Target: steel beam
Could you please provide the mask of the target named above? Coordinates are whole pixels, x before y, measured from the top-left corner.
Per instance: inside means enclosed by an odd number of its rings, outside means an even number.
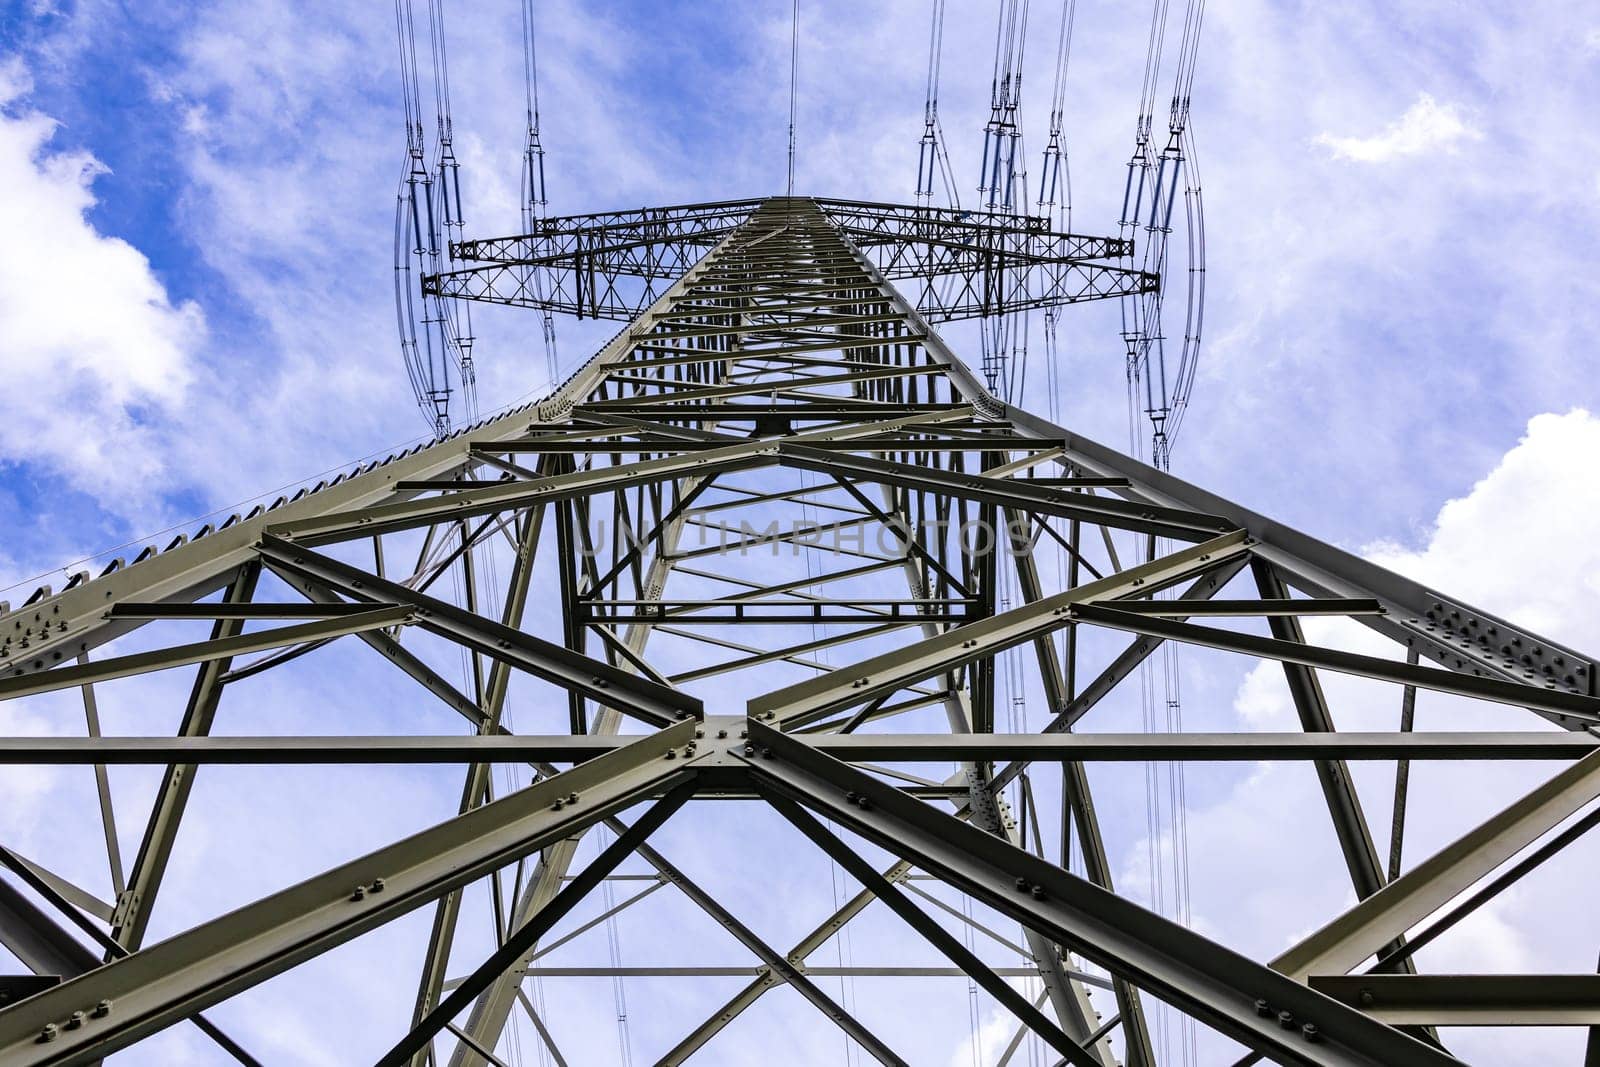
[[[778,449],[776,443],[756,441],[630,464],[626,468],[602,467],[550,475],[542,479],[498,482],[437,495],[374,505],[354,511],[334,513],[269,529],[268,535],[301,545],[316,546],[355,537],[391,533],[450,520],[476,517],[540,503],[570,499],[596,492],[652,484],[687,476],[734,472],[775,463]]]
[[[455,887],[468,883],[647,797],[669,789],[693,773],[693,759],[665,760],[663,754],[693,738],[694,723],[685,721],[504,798],[374,852],[83,975],[0,1013],[0,1061],[9,1065],[62,1064],[105,1055],[416,908]],[[93,1011],[102,1000],[112,1002],[110,1011]],[[76,1025],[69,1026],[79,1011],[87,1013]]]
[[[520,992],[522,971],[532,959],[531,949],[515,966],[504,971],[477,1000],[472,1007],[466,1030],[478,1043],[496,1046]],[[576,853],[577,838],[570,838],[545,851],[532,877],[513,906],[513,920],[518,923],[525,922],[554,896]],[[650,563],[645,582],[646,589],[663,589],[675,565],[671,555],[682,532],[684,520],[681,514],[664,522],[655,557]],[[623,647],[636,657],[641,654],[653,630],[649,625],[631,625],[623,638]],[[591,736],[615,735],[619,729],[621,716],[612,709],[603,707],[592,725]],[[473,1062],[464,1042],[451,1057],[451,1067],[464,1067]]]
[[[250,764],[265,765],[366,764],[577,763],[615,750],[627,744],[626,738],[564,735],[520,735],[500,733],[484,735],[260,736],[100,737],[0,737],[0,765],[56,764],[157,765]]]
[[[1086,875],[1095,884],[1113,891],[1113,876],[1088,777],[1080,761],[1062,760],[1063,834],[1067,833],[1068,812],[1077,830]],[[1137,990],[1123,979],[1115,983],[1115,993],[1124,1036],[1125,1057],[1129,1067],[1151,1067],[1156,1061],[1143,1005]],[[1015,512],[1007,511],[1008,525],[1012,532],[1012,554],[1023,604],[1036,603],[1045,596],[1034,557],[1023,542],[1027,528]],[[1052,637],[1044,636],[1034,640],[1037,668],[1049,708],[1062,708],[1071,697]],[[990,787],[998,796],[1006,781],[992,779]],[[1068,864],[1065,844],[1060,865]],[[1016,768],[1027,764],[1013,757]],[[992,766],[992,758],[983,762]]]
[[[480,652],[656,726],[703,714],[700,702],[693,697],[574,652],[513,627],[497,623],[445,601],[421,594],[306,548],[266,534],[260,548],[263,559],[274,569],[301,575],[357,599],[381,599],[406,606],[419,626]]]
[[[1283,1062],[1310,1065],[1362,1064],[1402,1067],[1459,1063],[1452,1057],[1047,862],[913,799],[905,798],[872,777],[821,754],[780,731],[752,721],[749,735],[762,754],[747,764],[758,783],[844,825],[880,847],[901,856],[1031,928],[1045,932],[1084,957],[1128,979],[1230,1037]],[[1280,1026],[1279,1012],[1287,1012],[1292,1026]]]
[[[771,973],[765,965],[705,965],[701,966],[535,966],[521,972],[526,977],[569,978],[577,977],[604,978],[758,977]],[[969,977],[969,972],[959,967],[870,965],[838,966],[795,964],[804,975],[814,978],[840,977],[897,978],[946,978]],[[1007,978],[1036,978],[1038,973],[1035,967],[1012,966],[987,968],[991,974]],[[1081,972],[1073,972],[1075,978],[1104,987],[1111,985],[1097,976]]]
[[[902,1067],[906,1063],[878,1037],[810,980],[802,969],[770,946],[719,902],[648,845],[642,844],[637,849],[638,854],[689,899],[757,957],[768,970],[779,977],[880,1063]],[[607,821],[613,828],[625,834],[628,829],[613,819]]]
[[[321,642],[336,637],[410,622],[410,609],[392,604],[371,604],[366,611],[289,626],[281,627],[87,662],[9,679],[0,679],[0,701],[201,663],[228,660],[236,656],[305,643]]]
[[[782,983],[779,974],[773,968],[763,966],[755,970],[753,980],[696,1027],[658,1061],[658,1067],[678,1067],[754,1003],[768,990]],[[876,898],[864,888],[848,900],[817,926],[785,956],[786,960],[814,975],[825,972],[805,963],[806,959]],[[911,868],[909,863],[898,861],[881,874],[891,884],[903,880]]]
[[[1401,661],[1319,647],[1291,640],[1270,638],[1118,611],[1114,606],[1085,604],[1073,611],[1076,621],[1306,666],[1315,667],[1456,695],[1546,711],[1574,720],[1600,724],[1600,698],[1455,670],[1416,666]],[[1289,616],[1274,616],[1280,622]]]
[[[1318,760],[1315,768],[1357,898],[1363,899],[1378,891],[1386,882],[1371,832],[1347,766],[1340,760]],[[1303,729],[1309,733],[1331,733],[1336,728],[1316,671],[1302,663],[1285,660],[1282,665],[1286,682]],[[1285,598],[1286,590],[1269,564],[1259,559],[1251,561],[1254,576],[1263,597]],[[1274,640],[1291,645],[1305,645],[1305,639],[1297,618],[1276,615],[1268,620]]]
[[[693,780],[683,782],[651,806],[629,831],[616,839],[598,858],[566,884],[535,916],[512,933],[492,955],[414,1025],[410,1031],[377,1061],[378,1067],[399,1067],[431,1045],[434,1036],[525,953],[630,854],[644,846],[645,839],[665,822],[694,792]],[[492,1052],[462,1030],[454,1030],[476,1054],[492,1059]]]
[[[1296,979],[1344,973],[1375,953],[1600,795],[1600,752],[1579,760],[1295,945],[1272,962],[1273,968]]]
[[[63,979],[92,969],[100,964],[98,956],[6,880],[0,877],[0,943],[35,974]]]
[[[461,907],[461,892],[457,890],[447,894],[436,903],[434,919],[418,984],[418,993],[413,1015],[413,1025],[419,1025],[439,1000]],[[516,628],[521,627],[532,579],[533,566],[547,508],[541,505],[527,511],[516,545],[516,560],[509,580],[501,616],[502,624]],[[491,667],[478,734],[481,738],[503,729],[501,722],[510,681],[510,665],[495,659]],[[491,799],[490,764],[475,761],[468,769],[458,810],[464,813]],[[428,1056],[420,1056],[413,1062],[422,1067]],[[551,461],[541,461],[540,470],[544,471]],[[580,738],[569,738],[568,742],[578,742]]]
[[[1048,1000],[1068,1038],[1082,1042],[1085,1052],[1101,1064],[1114,1065],[1116,1059],[1103,1037],[1094,1038],[1097,1017],[1082,983],[1070,975],[1057,945],[1034,930],[1024,930],[1024,936]],[[966,811],[975,826],[1015,844],[1016,829],[1003,810],[1003,796],[988,780],[988,764],[977,760],[966,762],[956,778],[966,784]],[[970,735],[975,717],[970,707],[971,682],[965,690],[956,687],[954,677],[942,700],[952,733]],[[917,557],[907,550],[903,563],[908,589],[917,596],[927,593]],[[909,528],[910,517],[894,492],[885,486],[886,507],[895,509],[912,534],[909,543],[921,543],[923,530]],[[868,716],[883,697],[866,706],[841,729],[846,733]],[[936,625],[926,622],[922,628],[924,640],[937,640],[941,633]],[[985,575],[984,590],[992,589],[994,574],[992,569]],[[1135,1057],[1139,1055],[1139,1030],[1134,1030]],[[986,611],[992,613],[993,595],[986,596]]]
[[[787,820],[943,954],[974,982],[981,986],[1005,1008],[1064,1056],[1066,1061],[1079,1067],[1103,1067],[1099,1058],[1090,1054],[985,964],[958,939],[919,909],[864,860],[791,800],[774,793],[768,799]]]
[[[1600,1024],[1600,974],[1452,974],[1448,975],[1370,974],[1311,977],[1310,988],[1394,1026],[1592,1026]]]
[[[810,470],[842,478],[886,484],[997,505],[1017,507],[1040,514],[1071,518],[1168,537],[1190,543],[1208,540],[1233,528],[1227,520],[1191,511],[1140,504],[1066,489],[1032,485],[1026,480],[990,478],[986,476],[809,448],[802,442],[783,441],[777,457],[784,466]]]
[[[928,638],[910,648],[887,653],[840,668],[830,674],[752,698],[748,703],[751,718],[770,719],[790,728],[812,722],[833,711],[859,704],[1046,634],[1070,622],[1073,606],[1180,582],[1246,551],[1242,533],[1226,534],[1110,576]]]
[[[1031,734],[804,734],[809,745],[845,762],[985,762],[1009,759],[1038,763],[1183,761],[1244,762],[1287,760],[1538,761],[1580,759],[1600,748],[1600,737],[1562,732],[1490,732],[1359,733]],[[626,738],[594,735],[523,735],[502,733],[489,735],[257,736],[199,737],[131,736],[92,738],[48,736],[0,737],[0,765],[303,764],[578,763],[624,746]]]
[[[178,764],[166,768],[126,888],[118,901],[111,931],[113,941],[125,947],[136,947],[141,943],[194,782],[195,766]],[[230,657],[205,661],[197,673],[177,734],[185,739],[209,735],[221,697],[221,680],[231,665]],[[253,562],[243,565],[230,582],[222,603],[232,605],[249,603],[259,579],[260,566]],[[226,640],[240,635],[243,620],[220,619],[213,625],[212,640]]]
[[[1081,761],[1086,762],[1326,760],[1330,759],[1495,760],[1576,760],[1600,749],[1600,736],[1555,732],[1485,732],[1160,733],[956,734],[888,734],[806,735],[806,742],[818,750],[852,763],[867,760],[939,762],[955,760]]]

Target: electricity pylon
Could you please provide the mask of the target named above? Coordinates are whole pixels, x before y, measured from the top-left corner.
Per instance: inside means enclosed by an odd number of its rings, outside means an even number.
[[[1454,1064],[1432,1026],[1600,1023],[1594,975],[1419,975],[1410,954],[1569,836],[1486,878],[1600,795],[1594,661],[992,398],[929,322],[1143,291],[1154,279],[1115,267],[1120,242],[1051,233],[1044,221],[795,197],[540,221],[538,232],[459,248],[477,267],[425,281],[434,293],[628,320],[623,330],[548,398],[278,501],[0,614],[0,700],[79,690],[87,705],[129,676],[197,664],[177,737],[5,737],[0,762],[164,767],[136,860],[105,911],[49,868],[4,852],[0,939],[33,973],[0,986],[0,1064],[88,1063],[187,1020],[246,1063],[249,1054],[202,1013],[217,1003],[418,908],[433,912],[410,1032],[384,1038],[383,1064],[486,1063],[501,1041],[542,940],[624,861],[641,862],[730,933],[756,961],[749,984],[655,1056],[683,1063],[771,989],[787,985],[880,1063],[905,1062],[874,1027],[819,985],[806,958],[878,900],[1069,1064],[1156,1063],[1145,1005],[1158,998],[1265,1059],[1295,1064]],[[1118,895],[1087,769],[1099,760],[1310,760],[1358,903],[1264,964]],[[208,763],[457,763],[467,768],[459,815],[156,943],[145,938],[196,777]],[[795,946],[773,945],[645,839],[715,803],[759,804],[863,886]],[[466,721],[455,736],[213,736],[233,686],[353,636],[418,683],[417,706],[446,706]],[[1075,733],[1168,640],[1281,662],[1303,733]],[[1440,851],[1393,877],[1382,865],[1345,760],[1566,760],[1556,776]],[[1319,678],[1330,671],[1519,708],[1562,728],[1512,733],[1337,733]],[[1042,997],[1031,999],[927,909],[911,871],[942,881],[1020,926]],[[998,730],[999,662],[1022,653],[1049,718],[1036,734]],[[1393,657],[1342,652],[1306,641],[1302,617],[1352,617],[1394,644]],[[496,904],[497,947],[487,959],[452,957],[471,887],[488,879]],[[1027,780],[1057,792],[1083,874],[1045,847]],[[137,628],[177,627],[209,621],[210,638],[99,658],[90,653]],[[777,855],[741,871],[756,893],[787,874]],[[612,835],[596,859],[577,864],[579,839],[600,826]],[[1112,988],[1116,1013],[1102,1018],[1086,994],[1096,984]],[[490,771],[511,765],[532,782],[507,791]],[[928,762],[961,768],[943,781],[913,773]],[[927,280],[914,306],[893,278]],[[463,654],[472,665],[459,685],[443,665]],[[1253,619],[1264,634],[1214,624],[1217,618]],[[894,857],[875,866],[861,841]],[[102,815],[115,839],[102,772]]]

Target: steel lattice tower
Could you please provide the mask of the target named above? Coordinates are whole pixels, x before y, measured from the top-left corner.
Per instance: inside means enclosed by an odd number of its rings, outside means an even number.
[[[1145,1006],[1158,998],[1269,1061],[1312,1064],[1449,1064],[1433,1025],[1600,1022],[1595,975],[1419,975],[1410,953],[1572,836],[1571,829],[1489,877],[1600,795],[1594,660],[1306,536],[992,397],[929,322],[1143,291],[1153,278],[1113,266],[1123,243],[1051,232],[1042,220],[804,198],[769,199],[540,221],[534,233],[459,247],[471,268],[426,279],[430,293],[626,320],[624,330],[548,398],[319,485],[0,612],[0,699],[103,688],[131,675],[196,666],[177,737],[4,738],[4,763],[155,764],[165,772],[125,886],[103,916],[48,867],[4,853],[0,940],[35,973],[0,986],[0,1065],[88,1063],[188,1019],[245,1063],[250,1057],[203,1014],[211,1006],[418,908],[434,915],[410,1033],[385,1036],[385,1064],[484,1063],[497,1046],[540,942],[623,861],[642,862],[730,933],[758,963],[748,986],[655,1057],[682,1063],[770,989],[787,985],[882,1063],[905,1061],[812,977],[806,957],[877,900],[1073,1065],[1155,1064]],[[1086,766],[1098,761],[1269,759],[1311,761],[1359,903],[1265,964],[1118,896]],[[458,763],[467,769],[458,816],[153,944],[145,936],[196,778],[211,763]],[[661,825],[720,803],[751,803],[810,842],[864,888],[796,945],[772,945],[646,840]],[[231,686],[355,637],[466,721],[450,736],[213,736]],[[1281,662],[1304,732],[1274,734],[1079,733],[1077,728],[1169,640]],[[1345,760],[1567,760],[1564,771],[1392,881],[1382,865]],[[1337,733],[1318,676],[1328,670],[1525,709],[1560,728],[1510,733]],[[940,880],[1020,925],[1045,996],[1035,1005],[921,903],[911,871]],[[1004,798],[1029,773],[1058,789],[1084,873],[1071,873]],[[1037,734],[997,730],[997,662],[1015,649],[1049,707]],[[504,941],[487,959],[451,957],[472,886],[493,877]],[[1351,616],[1394,644],[1393,656],[1358,655],[1307,642],[1301,618]],[[1055,584],[1029,550],[1038,542],[1066,554],[1067,580]],[[481,579],[486,555],[498,552],[509,577],[493,603]],[[95,656],[101,645],[147,626],[152,648]],[[603,825],[614,837],[593,862],[576,862],[583,834]],[[1129,637],[1097,662],[1078,638],[1092,631]],[[491,776],[494,765],[531,769],[532,783],[507,792]],[[508,729],[506,709],[519,698],[532,708],[537,734]],[[471,657],[468,685],[447,678],[441,648]],[[183,643],[153,636],[199,619],[211,636]],[[1096,1012],[1087,987],[1110,985],[1115,1012]],[[962,769],[944,781],[911,772],[953,760]],[[932,278],[914,306],[893,282]],[[868,861],[857,841],[893,855],[887,869]],[[1262,634],[1217,623],[1220,616],[1254,620]]]

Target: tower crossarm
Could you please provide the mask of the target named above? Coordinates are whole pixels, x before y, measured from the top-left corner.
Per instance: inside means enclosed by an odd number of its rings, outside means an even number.
[[[1044,217],[831,199],[809,200],[838,232],[871,258],[887,280],[926,280],[917,309],[932,322],[976,317],[1152,292],[1158,283],[1156,275],[1117,264],[1132,251],[1130,240],[1056,232]],[[630,320],[656,299],[662,283],[675,277],[747,218],[760,201],[727,202],[546,219],[530,234],[463,242],[453,247],[457,257],[475,265],[423,278],[424,294],[545,309],[583,317]]]

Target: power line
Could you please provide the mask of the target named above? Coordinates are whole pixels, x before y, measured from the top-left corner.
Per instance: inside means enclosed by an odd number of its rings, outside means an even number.
[[[522,164],[522,197],[521,208],[523,232],[532,238],[546,212],[548,205],[544,147],[542,143],[536,33],[532,0],[521,0],[525,86],[525,113],[526,135]],[[545,308],[541,316],[542,335],[548,380],[553,384],[559,378],[559,356],[554,318],[550,310]],[[524,267],[524,280],[539,300],[543,300],[549,286],[545,269],[540,267]]]
[[[795,131],[796,123],[798,50],[798,0],[792,0],[791,65],[788,132],[788,168],[787,195],[793,197],[796,147]]]

